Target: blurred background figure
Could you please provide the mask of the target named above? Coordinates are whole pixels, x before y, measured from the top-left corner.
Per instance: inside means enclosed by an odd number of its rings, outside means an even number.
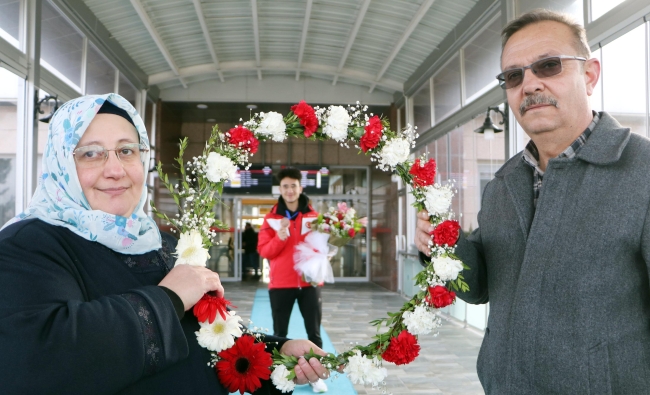
[[[242,234],[242,246],[244,250],[242,262],[243,270],[243,274],[246,274],[249,269],[252,269],[252,274],[254,279],[257,280],[261,277],[261,271],[259,268],[259,255],[257,251],[258,239],[258,235],[250,222],[246,222],[244,230]]]

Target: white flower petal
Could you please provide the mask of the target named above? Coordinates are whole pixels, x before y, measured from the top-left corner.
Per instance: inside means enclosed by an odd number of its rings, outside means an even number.
[[[191,231],[181,234],[180,238],[177,244],[175,255],[177,256],[176,265],[185,264],[196,266],[206,266],[206,262],[210,257],[207,249],[203,247],[203,242],[202,237],[199,231],[193,228]]]
[[[283,365],[276,366],[271,375],[271,379],[276,388],[283,393],[287,393],[293,391],[295,388],[295,384],[292,380],[288,380],[287,377],[291,372]]]
[[[205,322],[200,323],[201,327],[199,331],[195,332],[199,345],[213,352],[219,352],[234,346],[235,337],[242,337],[242,331],[239,323],[243,320],[231,311],[227,315],[225,321],[218,313],[212,324]]]

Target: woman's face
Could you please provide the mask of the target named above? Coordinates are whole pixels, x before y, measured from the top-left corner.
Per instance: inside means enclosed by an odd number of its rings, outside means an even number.
[[[101,165],[91,168],[82,168],[76,165],[77,173],[84,195],[93,210],[100,210],[110,214],[128,217],[133,213],[140,200],[144,182],[144,171],[142,163],[138,161],[132,164],[123,164],[118,158],[115,151],[109,151],[108,159]],[[92,121],[77,145],[77,147],[92,145],[99,145],[109,150],[131,143],[139,143],[137,131],[127,120],[119,116],[111,114],[97,114]]]

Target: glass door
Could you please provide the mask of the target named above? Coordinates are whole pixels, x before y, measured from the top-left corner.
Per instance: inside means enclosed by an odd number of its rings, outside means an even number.
[[[241,199],[232,197],[222,197],[221,202],[215,206],[216,219],[217,218],[229,227],[223,230],[215,228],[216,234],[213,245],[210,249],[210,256],[207,266],[212,270],[218,273],[222,281],[241,281],[241,256],[237,253],[241,245],[240,232],[235,225],[239,223],[239,218],[241,215]]]

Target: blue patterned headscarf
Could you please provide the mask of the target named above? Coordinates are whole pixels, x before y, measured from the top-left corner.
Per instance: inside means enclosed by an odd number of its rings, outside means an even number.
[[[27,209],[2,227],[24,219],[36,218],[53,225],[65,227],[87,240],[98,242],[115,251],[126,254],[140,254],[161,248],[161,236],[155,223],[143,210],[147,198],[146,177],[150,157],[148,152],[143,165],[145,177],[144,186],[140,200],[133,213],[128,218],[92,209],[83,192],[78,179],[73,152],[81,138],[99,110],[106,100],[126,111],[131,118],[139,135],[140,143],[150,147],[148,137],[142,119],[133,106],[120,95],[112,94],[86,96],[68,101],[54,114],[49,125],[48,137],[43,157],[42,172],[37,189]]]

